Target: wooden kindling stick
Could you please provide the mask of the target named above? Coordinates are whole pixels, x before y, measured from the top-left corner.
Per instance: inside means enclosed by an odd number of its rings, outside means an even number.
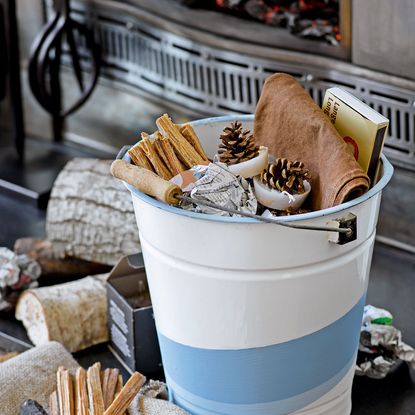
[[[105,410],[102,392],[100,376],[101,374],[101,365],[97,362],[87,370],[87,384],[89,400],[89,415],[103,415]]]
[[[121,391],[123,387],[123,379],[121,375],[118,375],[118,379],[115,392],[115,397],[118,396],[118,395]]]
[[[123,379],[121,375],[118,375],[118,380],[116,386],[115,394],[114,397],[116,398],[118,396],[122,389],[124,384],[123,381]],[[122,413],[122,415],[126,415],[126,413]]]
[[[75,380],[75,401],[76,415],[89,415],[88,410],[89,404],[87,388],[87,377],[86,370],[82,368],[78,368],[76,373]]]
[[[52,415],[60,415],[59,405],[58,394],[57,396],[57,391],[55,391],[50,395],[49,402],[49,414]]]
[[[60,367],[57,372],[57,392],[59,405],[60,415],[74,415],[73,386],[71,376],[68,370],[62,367]]]
[[[105,369],[103,377],[103,381],[102,388],[103,392],[104,406],[106,410],[114,400],[119,374],[119,369]]]
[[[145,376],[136,371],[129,379],[111,404],[105,412],[104,415],[120,415],[124,414],[127,409],[136,395],[144,384],[146,380]]]

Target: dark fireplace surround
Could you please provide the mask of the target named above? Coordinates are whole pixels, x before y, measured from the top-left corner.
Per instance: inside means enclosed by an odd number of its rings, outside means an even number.
[[[299,80],[320,105],[326,89],[332,86],[339,86],[346,89],[389,118],[391,122],[385,148],[387,155],[405,167],[415,169],[415,108],[413,101],[415,82],[408,79],[365,68],[353,63],[352,34],[352,0],[340,0],[339,15],[342,38],[339,45],[332,45],[326,42],[305,39],[292,35],[288,30],[214,11],[189,8],[180,0],[143,0],[125,1],[103,0],[71,0],[73,17],[93,28],[103,50],[103,76],[143,94],[202,116],[229,113],[250,113],[254,111],[265,78],[275,72],[288,72]],[[51,0],[45,0],[46,15],[51,15]],[[84,63],[87,69],[88,63],[87,58]]]

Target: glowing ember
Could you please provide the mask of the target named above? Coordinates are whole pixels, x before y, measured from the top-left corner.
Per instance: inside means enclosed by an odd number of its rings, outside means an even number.
[[[341,36],[339,32],[339,0],[212,0],[208,1],[204,0],[182,0],[185,4],[195,7],[207,8],[219,10],[226,12],[245,18],[256,20],[264,23],[270,25],[287,28],[293,34],[300,37],[325,41],[334,45],[338,44],[341,40]]]

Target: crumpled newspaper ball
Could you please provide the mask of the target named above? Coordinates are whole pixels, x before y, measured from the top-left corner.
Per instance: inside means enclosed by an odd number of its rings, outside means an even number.
[[[41,266],[34,260],[26,255],[18,255],[6,247],[0,247],[0,311],[9,308],[13,305],[15,298],[15,292],[26,288],[37,286],[37,280],[41,274]]]
[[[19,278],[20,273],[20,269],[17,263],[17,255],[12,251],[7,248],[2,247],[0,250],[0,288],[4,288],[8,286],[11,286],[17,283]]]
[[[415,369],[415,350],[410,346],[402,341],[402,335],[400,330],[392,326],[393,320],[392,314],[386,310],[367,305],[364,310],[359,347],[359,353],[356,368],[356,375],[363,375],[375,379],[381,379],[387,376],[388,373],[402,361],[408,362]]]
[[[228,212],[200,205],[197,205],[197,200],[209,202],[224,208],[237,210],[243,213],[250,213],[255,214],[257,209],[257,200],[254,194],[251,186],[247,180],[230,172],[224,163],[211,163],[208,165],[202,165],[194,166],[191,170],[197,180],[191,188],[190,195],[195,201],[195,205],[186,203],[181,206],[185,209],[192,210],[197,212],[221,216],[232,216]]]

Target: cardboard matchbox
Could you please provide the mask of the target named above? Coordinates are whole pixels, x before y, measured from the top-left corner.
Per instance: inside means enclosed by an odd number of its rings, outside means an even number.
[[[160,352],[151,303],[148,297],[139,297],[139,287],[148,287],[142,253],[122,258],[110,273],[107,283],[108,303],[108,319],[110,335],[110,349],[118,359],[130,372],[138,371],[146,375],[159,372],[162,368]]]
[[[379,160],[381,154],[389,123],[388,119],[376,111],[348,92],[337,87],[327,89],[322,107],[324,112],[329,118],[331,122],[339,133],[350,147],[353,153],[355,158],[363,169],[368,175],[373,184],[376,182],[377,171]]]

